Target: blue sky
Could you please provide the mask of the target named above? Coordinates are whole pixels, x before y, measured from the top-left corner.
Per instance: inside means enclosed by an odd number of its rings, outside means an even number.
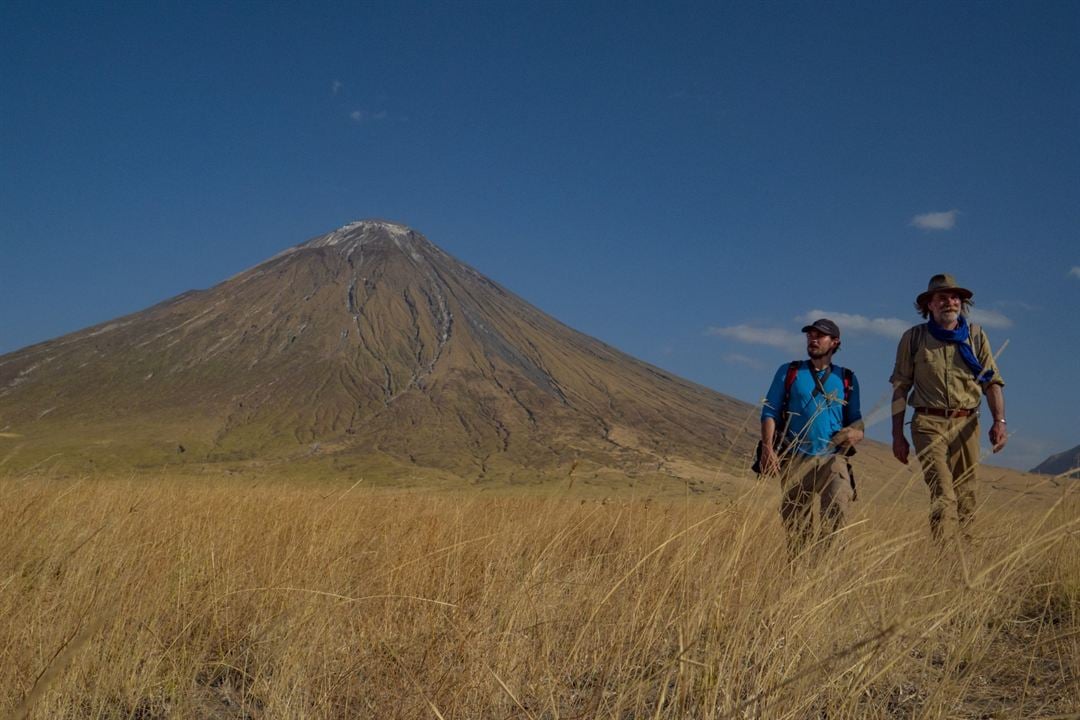
[[[994,461],[1021,469],[1076,444],[1080,379],[1080,3],[658,3],[619,2],[303,3],[17,3],[0,4],[0,354],[136,310],[189,289],[208,287],[284,248],[357,219],[377,217],[403,222],[563,322],[659,366],[746,401],[759,400],[778,364],[803,354],[798,329],[811,315],[831,314],[845,332],[839,361],[855,369],[863,385],[864,413],[885,397],[898,331],[919,320],[911,304],[934,272],[951,271],[971,290],[999,357],[1005,380],[1011,443]],[[871,428],[872,437],[888,438],[887,421]]]

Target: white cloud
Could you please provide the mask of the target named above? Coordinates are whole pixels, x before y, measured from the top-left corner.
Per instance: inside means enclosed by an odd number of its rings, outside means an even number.
[[[915,323],[897,318],[870,318],[862,315],[814,309],[796,318],[799,322],[810,323],[819,318],[825,317],[833,320],[840,328],[842,335],[849,333],[868,333],[891,339],[897,339]],[[983,309],[972,307],[969,314],[969,320],[989,328],[1011,328],[1014,322],[1004,314],[996,310]]]
[[[1069,276],[1080,278],[1080,266],[1073,266],[1069,272]]]
[[[762,369],[763,365],[759,360],[739,353],[729,353],[722,356],[722,359],[729,364],[747,366],[753,369]]]
[[[910,224],[922,230],[951,230],[955,225],[959,211],[955,209],[943,212],[936,212],[917,215],[913,217]]]
[[[1016,308],[1026,312],[1036,312],[1041,310],[1041,307],[1033,304],[1022,301],[1014,301],[999,301],[995,303],[996,306],[1004,308]]]
[[[805,348],[805,339],[802,334],[779,328],[762,328],[741,324],[736,326],[722,327],[710,327],[706,330],[706,334],[728,338],[748,344],[759,344],[786,350],[792,350],[797,351]]]
[[[385,119],[387,115],[386,111],[379,111],[373,112],[361,109],[357,109],[350,113],[350,118],[357,123],[362,123],[371,120],[377,121]]]
[[[343,83],[339,80],[334,79],[332,83],[331,89],[333,95],[337,96],[343,87]]]
[[[970,320],[985,327],[994,328],[1007,328],[1012,327],[1013,321],[1008,317],[999,311],[983,309],[971,307],[968,316]]]
[[[849,332],[859,333],[864,332],[878,335],[891,339],[897,339],[914,323],[896,318],[870,318],[862,315],[827,311],[815,309],[796,319],[808,324],[815,320],[823,317],[831,319],[839,326],[842,336]]]

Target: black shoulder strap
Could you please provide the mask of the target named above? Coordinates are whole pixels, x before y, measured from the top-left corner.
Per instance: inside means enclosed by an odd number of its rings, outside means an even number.
[[[819,378],[817,371],[815,371],[812,365],[807,361],[808,370],[815,384],[815,388],[812,392],[812,397],[819,395],[829,396],[824,387],[824,383],[832,373],[834,367],[830,364]]]

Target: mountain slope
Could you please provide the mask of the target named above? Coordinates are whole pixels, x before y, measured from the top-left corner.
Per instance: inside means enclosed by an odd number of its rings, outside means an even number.
[[[1069,477],[1080,477],[1080,445],[1051,456],[1035,467],[1029,472],[1050,475],[1059,475],[1068,473]]]
[[[361,221],[298,245],[206,291],[189,292],[137,313],[0,357],[0,432],[20,438],[19,463],[37,462],[53,453],[87,463],[126,465],[343,455],[400,473],[424,467],[468,479],[531,477],[584,464],[623,470],[658,470],[684,460],[712,466],[732,451],[744,454],[751,439],[739,429],[754,415],[750,406],[670,375],[561,324],[403,226],[381,221]]]

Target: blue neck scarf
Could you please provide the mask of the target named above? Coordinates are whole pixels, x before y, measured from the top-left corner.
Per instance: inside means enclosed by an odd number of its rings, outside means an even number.
[[[957,328],[953,330],[947,330],[938,325],[931,316],[927,324],[931,335],[939,341],[954,343],[965,362],[971,370],[977,382],[981,384],[990,380],[994,374],[994,370],[990,369],[985,370],[977,358],[969,341],[970,335],[970,328],[965,317],[960,314]]]

